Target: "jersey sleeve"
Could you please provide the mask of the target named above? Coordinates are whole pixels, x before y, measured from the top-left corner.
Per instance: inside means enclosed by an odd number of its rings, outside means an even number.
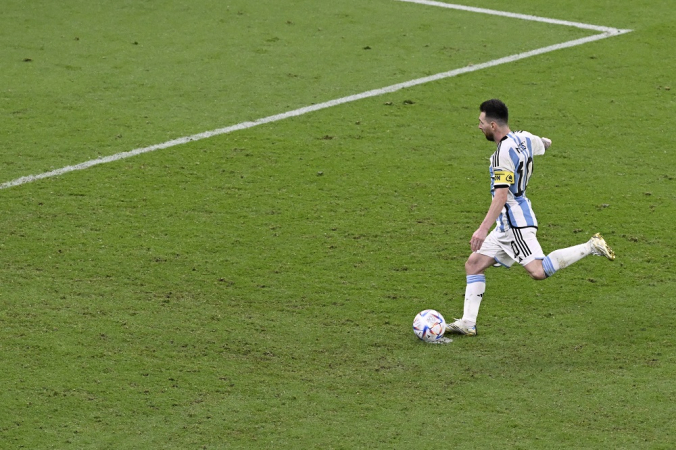
[[[534,156],[541,155],[545,154],[545,149],[546,151],[544,144],[542,140],[539,136],[532,135],[531,139],[531,143]]]

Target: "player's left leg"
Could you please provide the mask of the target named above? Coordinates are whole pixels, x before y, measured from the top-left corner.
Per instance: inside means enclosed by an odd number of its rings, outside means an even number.
[[[612,261],[616,258],[613,251],[601,235],[598,233],[593,236],[586,243],[562,249],[556,250],[548,255],[540,264],[541,268],[544,273],[545,277],[551,276],[559,270],[569,266],[589,255],[603,256]],[[538,270],[535,264],[532,268],[536,271]],[[529,271],[533,277],[532,272]]]
[[[525,228],[523,229],[515,229],[511,230],[511,234],[510,247],[505,249],[507,252],[511,252],[512,257],[522,265],[533,279],[538,280],[544,280],[547,276],[543,267],[543,260],[546,258],[537,238],[537,228]]]

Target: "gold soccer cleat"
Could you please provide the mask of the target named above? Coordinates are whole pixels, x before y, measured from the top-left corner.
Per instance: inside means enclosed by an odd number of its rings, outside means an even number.
[[[446,329],[446,333],[451,333],[460,334],[468,336],[476,336],[477,334],[476,326],[470,326],[466,325],[463,319],[457,319],[453,322],[448,324]]]
[[[614,251],[610,248],[600,233],[597,233],[591,237],[590,242],[591,242],[592,254],[599,256],[604,256],[611,261],[615,259],[615,255]]]

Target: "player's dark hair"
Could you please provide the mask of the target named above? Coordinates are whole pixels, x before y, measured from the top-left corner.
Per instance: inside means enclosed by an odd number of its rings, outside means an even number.
[[[484,112],[487,118],[493,120],[497,122],[501,122],[508,125],[508,109],[504,102],[498,99],[492,99],[483,102],[480,106],[480,112]]]

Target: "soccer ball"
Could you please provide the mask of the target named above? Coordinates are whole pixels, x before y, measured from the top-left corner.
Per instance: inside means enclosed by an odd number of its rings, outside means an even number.
[[[438,311],[431,309],[427,309],[417,314],[413,322],[413,331],[418,338],[426,342],[434,343],[442,340],[446,329],[446,322],[443,317]]]

